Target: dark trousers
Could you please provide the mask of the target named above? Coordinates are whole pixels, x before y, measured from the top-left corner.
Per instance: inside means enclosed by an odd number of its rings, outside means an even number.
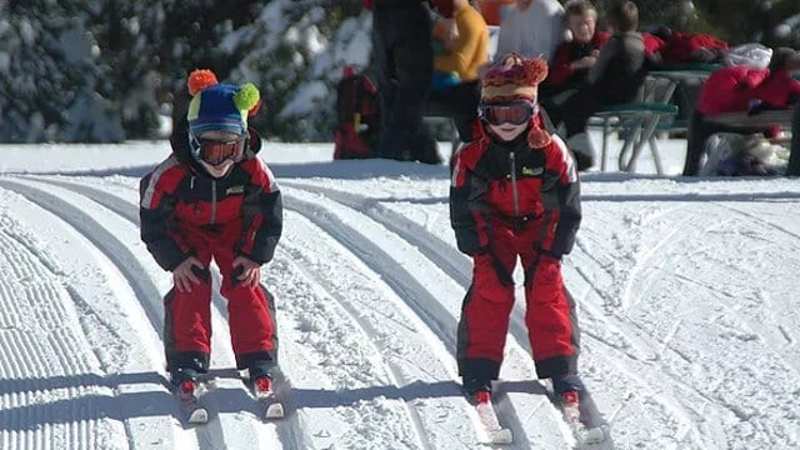
[[[562,123],[566,126],[566,138],[584,132],[589,118],[603,106],[602,100],[591,85],[585,85],[580,88],[562,92],[561,94],[549,98],[543,101],[543,106],[554,126],[557,127]]]
[[[702,159],[705,153],[705,144],[708,138],[714,134],[723,132],[728,133],[751,134],[763,132],[767,129],[763,126],[757,127],[735,127],[718,124],[708,121],[703,114],[695,110],[690,121],[689,126],[687,144],[687,153],[683,172],[683,176],[697,176],[699,172]]]
[[[444,115],[450,117],[454,120],[461,142],[472,142],[472,128],[478,116],[478,108],[480,100],[480,85],[478,81],[469,81],[446,89],[441,91],[435,91],[431,93],[428,103],[428,110],[440,112]]]
[[[378,81],[382,112],[382,132],[377,154],[382,157],[402,160],[413,159],[428,163],[437,163],[441,162],[434,139],[422,122],[424,108],[430,89],[433,72],[433,52],[431,38],[431,19],[421,2],[376,2],[373,18],[373,56],[378,70]]]
[[[800,176],[800,104],[799,102],[795,109],[792,124],[792,132],[791,153],[786,175],[791,176]]]

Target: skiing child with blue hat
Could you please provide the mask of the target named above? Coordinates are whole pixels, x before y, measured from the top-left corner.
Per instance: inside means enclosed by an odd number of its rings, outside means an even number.
[[[271,260],[282,231],[282,199],[274,176],[257,154],[261,146],[260,136],[248,125],[248,118],[257,112],[261,104],[260,93],[252,83],[237,85],[220,83],[210,70],[195,70],[190,75],[188,85],[191,98],[187,115],[188,131],[173,134],[171,155],[140,181],[141,238],[159,265],[173,274],[174,287],[164,297],[165,313],[164,339],[167,367],[177,393],[193,397],[200,376],[208,371],[210,354],[212,285],[209,267],[212,257],[221,272],[221,294],[227,299],[231,339],[238,369],[248,369],[251,382],[259,390],[270,390],[272,372],[277,363],[278,340],[273,297],[260,282],[260,267]]]

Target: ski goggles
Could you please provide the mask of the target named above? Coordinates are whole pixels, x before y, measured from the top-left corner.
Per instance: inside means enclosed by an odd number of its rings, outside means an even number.
[[[510,124],[515,125],[519,125],[526,124],[534,115],[537,111],[537,106],[533,103],[525,101],[516,101],[518,102],[493,104],[482,104],[479,109],[479,114],[482,119],[492,125]]]
[[[244,146],[247,138],[243,137],[229,141],[220,141],[216,140],[199,138],[195,139],[196,143],[195,148],[195,153],[198,159],[210,165],[215,166],[223,163],[229,160],[234,160],[240,157],[243,153]]]

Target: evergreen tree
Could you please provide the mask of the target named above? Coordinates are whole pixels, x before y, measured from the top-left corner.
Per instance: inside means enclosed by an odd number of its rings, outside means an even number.
[[[73,142],[104,142],[122,140],[124,135],[119,114],[108,99],[102,95],[108,75],[98,64],[99,50],[89,30],[89,18],[86,5],[82,2],[33,0],[8,2],[0,8],[0,97],[0,142],[38,142],[47,140]]]

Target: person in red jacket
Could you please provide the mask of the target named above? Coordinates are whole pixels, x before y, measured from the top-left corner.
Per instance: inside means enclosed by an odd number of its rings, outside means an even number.
[[[601,48],[610,39],[610,33],[595,30],[598,16],[597,10],[591,2],[583,0],[574,0],[567,3],[565,10],[565,16],[566,24],[572,35],[572,40],[561,43],[555,53],[552,69],[542,87],[546,88],[548,95],[553,95],[568,89],[578,87],[587,82],[589,71],[595,64]]]
[[[775,131],[770,127],[759,126],[753,127],[732,127],[716,124],[707,120],[707,117],[729,112],[746,112],[754,114],[766,109],[787,109],[800,98],[800,83],[792,77],[793,72],[800,69],[800,56],[793,49],[780,48],[773,52],[769,69],[758,69],[745,66],[732,66],[717,70],[706,81],[702,88],[690,123],[687,144],[687,154],[683,172],[683,176],[694,176],[698,174],[705,151],[705,142],[712,135],[720,132],[743,133],[749,134],[760,133],[771,135]]]
[[[454,161],[450,199],[451,222],[459,250],[473,258],[474,265],[473,280],[464,301],[458,329],[457,352],[458,365],[465,392],[476,402],[483,402],[491,393],[491,383],[499,374],[515,291],[512,275],[520,257],[525,274],[526,317],[538,378],[551,378],[556,392],[561,395],[567,406],[576,406],[584,387],[577,373],[578,333],[573,300],[564,285],[561,273],[561,257],[571,251],[581,219],[580,190],[575,161],[563,142],[546,131],[537,104],[537,86],[547,76],[547,62],[540,58],[527,60],[511,53],[489,70],[482,80],[481,119],[476,127],[477,139],[459,150]]]
[[[260,104],[259,90],[249,82],[241,86],[218,83],[215,75],[209,70],[196,70],[189,76],[189,90],[192,97],[188,110],[188,131],[174,133],[172,143],[173,153],[140,181],[141,237],[158,264],[173,275],[174,286],[165,296],[164,339],[167,367],[174,385],[182,393],[193,392],[198,376],[208,371],[210,353],[212,284],[209,265],[213,258],[221,273],[221,293],[228,301],[228,320],[237,369],[249,369],[250,380],[261,389],[269,389],[271,372],[277,363],[278,342],[274,311],[274,298],[260,282],[260,267],[271,260],[282,231],[282,207],[281,194],[269,169],[256,154],[262,145],[258,134],[247,126],[248,114],[256,112]]]
[[[749,109],[751,113],[762,110],[771,109],[786,109],[795,104],[800,98],[800,82],[795,77],[800,71],[800,53],[791,48],[783,47],[774,50],[769,67],[769,74],[763,82],[753,89],[751,95],[757,103],[750,103]]]

